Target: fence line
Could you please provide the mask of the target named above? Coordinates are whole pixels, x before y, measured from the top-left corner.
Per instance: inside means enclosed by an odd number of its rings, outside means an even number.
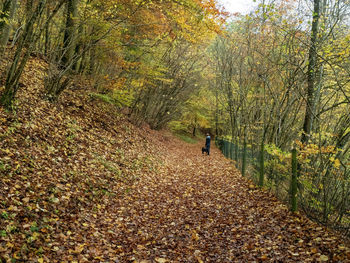
[[[289,152],[284,152],[275,146],[267,145],[249,145],[245,142],[238,144],[220,137],[215,137],[215,145],[221,150],[225,157],[235,161],[236,168],[240,170],[243,176],[251,178],[257,185],[266,187],[273,191],[277,198],[290,206],[291,211],[295,212],[299,206],[307,215],[317,220],[321,223],[341,229],[344,234],[350,236],[350,170],[347,163],[342,163],[337,159],[337,151],[331,147],[319,147],[315,144],[305,148],[301,148],[298,153],[295,148]]]
[[[275,171],[272,166],[267,165],[267,162],[274,161],[272,156],[267,153],[262,144],[260,151],[256,151],[253,147],[245,142],[241,145],[235,143],[218,137],[215,137],[215,145],[221,150],[225,157],[235,161],[236,168],[241,171],[242,177],[247,175],[261,187],[265,185],[271,189],[275,190],[275,194],[283,201],[295,204],[293,211],[296,211],[296,204],[297,192],[296,184],[291,186],[292,182],[296,182],[296,178],[292,181],[292,170],[289,177],[287,174],[280,174],[280,171]],[[281,165],[292,166],[281,162]],[[293,192],[289,190],[293,188]],[[295,157],[296,155],[296,149],[295,151]],[[296,163],[296,156],[295,161]]]

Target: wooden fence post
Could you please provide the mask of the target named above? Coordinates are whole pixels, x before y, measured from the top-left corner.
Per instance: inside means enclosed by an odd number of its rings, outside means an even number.
[[[295,148],[293,148],[292,151],[292,173],[290,189],[290,198],[291,210],[292,212],[296,212],[297,210],[297,152]]]
[[[261,142],[260,157],[260,168],[259,181],[259,185],[261,188],[264,184],[264,141]]]
[[[243,148],[242,161],[242,174],[243,178],[245,176],[246,164],[246,160],[247,148],[246,150],[247,146],[246,139],[244,138]]]
[[[239,147],[239,139],[237,136],[235,147],[235,157],[234,158],[236,162],[238,168],[238,157],[239,153],[238,155]]]

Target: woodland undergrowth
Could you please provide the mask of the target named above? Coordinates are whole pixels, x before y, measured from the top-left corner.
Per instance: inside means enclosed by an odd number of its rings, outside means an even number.
[[[350,245],[345,239],[299,214],[291,214],[287,207],[266,191],[257,188],[234,168],[234,163],[228,160],[214,147],[210,156],[202,155],[199,144],[188,144],[165,131],[153,131],[146,126],[134,127],[117,107],[89,95],[93,93],[86,82],[78,81],[65,91],[56,103],[51,103],[42,97],[46,63],[38,58],[31,58],[20,83],[21,87],[12,114],[0,108],[0,261],[7,262],[257,262],[265,261],[286,262],[350,262]]]

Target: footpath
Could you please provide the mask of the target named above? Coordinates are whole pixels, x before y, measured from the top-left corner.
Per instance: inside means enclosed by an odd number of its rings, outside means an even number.
[[[342,238],[298,214],[294,215],[270,193],[255,187],[235,169],[232,161],[228,160],[212,145],[210,156],[202,155],[201,150],[205,140],[198,144],[188,144],[164,132],[153,131],[146,127],[135,127],[121,114],[119,109],[102,99],[82,84],[66,91],[57,103],[53,104],[42,98],[46,63],[37,59],[31,59],[23,76],[23,87],[19,92],[14,113],[9,113],[0,108],[0,262],[72,262],[133,262],[137,263],[194,262],[350,262],[350,245]]]
[[[329,232],[325,228],[314,223],[303,216],[291,214],[286,206],[282,204],[268,192],[256,188],[234,168],[233,163],[225,158],[214,146],[210,156],[200,154],[200,145],[191,145],[175,140],[167,140],[164,154],[165,165],[158,174],[145,178],[134,185],[132,191],[114,207],[115,213],[119,214],[116,235],[114,239],[119,251],[117,258],[120,262],[261,262],[350,262],[350,251],[342,239]]]

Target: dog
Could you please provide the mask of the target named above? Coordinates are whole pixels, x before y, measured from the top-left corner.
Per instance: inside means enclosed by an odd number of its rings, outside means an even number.
[[[202,147],[202,154],[206,153],[209,154],[208,149],[206,147]]]

